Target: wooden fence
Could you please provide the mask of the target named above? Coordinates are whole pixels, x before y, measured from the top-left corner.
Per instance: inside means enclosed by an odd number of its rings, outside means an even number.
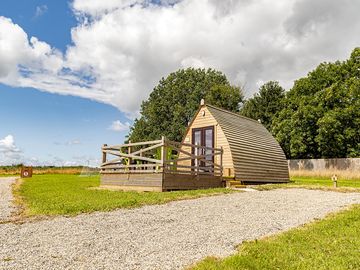
[[[302,177],[300,176],[309,177],[322,177],[331,178],[335,174],[341,179],[360,179],[360,158],[334,158],[332,159],[298,159],[288,160],[288,164],[290,175],[293,177]]]
[[[168,140],[164,137],[160,140],[132,143],[109,146],[103,144],[102,151],[102,157],[101,173],[112,174],[139,174],[143,173],[147,174],[152,173],[180,174],[222,176],[223,170],[222,162],[223,156],[223,152],[222,148],[214,148],[186,143],[181,143]],[[182,146],[191,147],[191,152],[184,150]],[[214,161],[219,159],[219,164]],[[218,159],[214,156],[221,156]],[[181,158],[178,157],[181,152]]]

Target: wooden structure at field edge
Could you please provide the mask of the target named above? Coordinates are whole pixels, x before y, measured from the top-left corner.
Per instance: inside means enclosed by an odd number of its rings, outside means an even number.
[[[110,146],[104,145],[102,148],[103,158],[101,168],[101,187],[115,188],[123,190],[152,191],[182,190],[187,189],[215,188],[223,186],[222,177],[222,159],[223,149],[170,141],[163,137],[162,139],[153,141],[132,143]],[[190,161],[190,165],[184,165],[180,163],[186,161]],[[187,151],[182,148],[189,147],[194,151]],[[108,155],[116,157],[108,161]],[[213,161],[215,156],[217,156],[218,164]],[[196,153],[203,153],[206,149],[206,155]]]

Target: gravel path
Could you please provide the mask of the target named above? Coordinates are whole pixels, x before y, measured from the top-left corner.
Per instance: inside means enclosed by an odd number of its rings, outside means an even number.
[[[15,182],[16,177],[7,177],[5,178],[0,178],[0,221],[2,221],[6,220],[10,217],[11,213],[14,209],[12,202],[13,198],[11,185]]]
[[[234,253],[236,245],[245,240],[254,239],[303,224],[353,203],[360,203],[360,193],[340,193],[299,189],[289,189],[258,192],[247,192],[168,203],[164,205],[148,206],[136,209],[90,214],[69,218],[62,217],[30,223],[18,224],[9,223],[0,225],[0,269],[180,269],[209,255],[224,256]]]

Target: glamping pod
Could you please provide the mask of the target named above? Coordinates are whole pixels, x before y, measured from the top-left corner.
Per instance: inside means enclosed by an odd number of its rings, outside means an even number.
[[[222,163],[223,171],[222,176],[229,179],[232,178],[243,183],[264,183],[289,182],[288,164],[283,150],[274,138],[260,122],[223,109],[207,104],[203,102],[187,128],[182,147],[184,151],[191,151],[190,147],[185,146],[188,143],[208,147],[219,148],[223,149],[222,161],[219,161],[220,156],[212,156],[214,162]],[[183,164],[190,165],[190,161],[184,161]],[[181,152],[179,158],[181,160]]]
[[[118,188],[124,190],[151,191],[161,191],[220,187],[224,186],[224,180],[228,180],[227,184],[233,180],[237,183],[273,183],[288,182],[289,178],[287,161],[280,146],[261,123],[232,112],[202,103],[188,127],[181,143],[168,140],[164,137],[158,140],[142,142],[130,142],[125,144],[109,146],[104,144],[102,148],[101,181],[101,186],[105,188]]]

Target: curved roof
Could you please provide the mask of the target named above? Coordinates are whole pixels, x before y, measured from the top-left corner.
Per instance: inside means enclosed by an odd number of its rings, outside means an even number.
[[[221,127],[228,141],[231,151],[234,166],[235,178],[244,181],[261,181],[265,182],[284,181],[289,181],[288,165],[285,155],[281,147],[270,133],[262,124],[257,121],[223,109],[207,104],[205,105]]]

